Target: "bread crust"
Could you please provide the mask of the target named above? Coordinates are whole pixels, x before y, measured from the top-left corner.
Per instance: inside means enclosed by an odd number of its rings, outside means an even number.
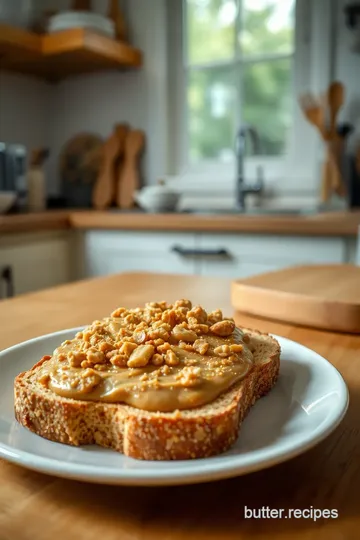
[[[14,396],[15,416],[18,422],[33,432],[52,441],[76,446],[94,444],[111,448],[130,457],[147,460],[176,460],[202,458],[222,453],[229,449],[237,439],[242,422],[249,410],[256,400],[269,392],[278,378],[280,363],[280,347],[277,341],[272,337],[253,330],[245,330],[250,334],[253,347],[265,346],[270,352],[263,361],[255,364],[250,373],[241,381],[210,404],[186,411],[177,411],[169,413],[156,413],[144,411],[127,405],[75,400],[61,397],[49,390],[34,382],[34,376],[47,357],[39,362],[30,370],[17,375],[14,384]]]

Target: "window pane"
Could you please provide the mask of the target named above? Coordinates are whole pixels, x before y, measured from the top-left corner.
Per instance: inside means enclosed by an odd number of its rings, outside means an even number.
[[[237,9],[236,0],[187,0],[187,36],[188,60],[189,64],[209,63],[215,61],[231,59],[234,55],[235,45],[235,22],[237,14]]]
[[[242,117],[244,121],[254,126],[258,131],[261,143],[261,155],[277,155],[285,153],[288,132],[292,119],[291,76],[292,58],[243,65],[243,94]]]
[[[203,70],[194,70],[189,72],[188,99],[189,135],[189,157],[191,161],[214,158],[223,161],[228,160],[233,154],[235,126],[235,109],[238,98],[235,82],[234,71],[229,69],[212,68]]]
[[[247,55],[283,53],[292,53],[294,45],[294,20],[295,0],[243,0],[241,18],[240,44],[243,55]]]

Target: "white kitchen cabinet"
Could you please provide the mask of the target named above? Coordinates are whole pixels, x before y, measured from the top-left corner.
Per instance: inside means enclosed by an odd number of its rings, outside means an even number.
[[[65,283],[71,280],[72,276],[71,265],[71,243],[69,233],[53,233],[15,234],[3,236],[0,240],[0,267],[5,266],[10,266],[12,270],[14,282],[14,295],[38,290],[54,286]]]
[[[346,262],[347,250],[345,241],[341,238],[262,235],[230,234],[204,234],[198,235],[197,242],[199,253],[204,252],[209,254],[202,257],[199,267],[201,274],[210,276],[239,277],[239,278],[279,269],[296,264],[306,264],[339,263]]]
[[[211,276],[236,277],[245,277],[297,264],[336,263],[348,262],[349,248],[344,238],[286,236],[247,234],[153,232],[139,231],[89,231],[83,234],[83,249],[78,251],[79,259],[85,261],[80,277],[103,275],[128,271],[148,271],[168,273],[198,274]]]
[[[190,248],[195,248],[195,234],[136,231],[90,231],[85,233],[83,254],[84,260],[84,276],[93,276],[104,275],[129,271],[150,271],[164,273],[196,274],[196,261],[192,258],[183,257],[173,251],[173,247],[185,245]]]

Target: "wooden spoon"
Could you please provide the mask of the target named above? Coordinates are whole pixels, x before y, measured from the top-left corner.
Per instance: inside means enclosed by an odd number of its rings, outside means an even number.
[[[327,140],[327,136],[325,122],[325,117],[323,104],[318,100],[310,93],[302,95],[299,99],[299,103],[307,120],[318,129],[319,132],[323,139],[323,140]]]
[[[344,102],[345,89],[343,84],[337,81],[335,81],[329,86],[327,99],[328,103],[330,116],[329,121],[329,133],[330,137],[336,136],[336,125],[337,117],[338,113]]]
[[[140,182],[140,176],[138,168],[138,161],[145,144],[145,134],[139,130],[128,131],[125,143],[125,150],[124,161],[121,172],[119,176],[119,181],[117,195],[117,202],[119,207],[125,209],[131,208],[134,203],[134,193],[139,188]]]
[[[93,192],[93,204],[96,209],[102,210],[111,205],[114,198],[115,180],[115,166],[121,149],[118,135],[115,131],[104,144],[102,164]]]
[[[120,9],[118,0],[109,0],[108,17],[110,19],[114,22],[115,27],[116,39],[120,41],[127,41],[127,29],[124,17]]]
[[[115,201],[118,207],[121,208],[121,178],[123,166],[123,160],[126,148],[126,140],[129,133],[129,126],[125,124],[116,124],[115,127],[115,132],[118,138],[119,142],[119,151],[116,169],[115,190]]]

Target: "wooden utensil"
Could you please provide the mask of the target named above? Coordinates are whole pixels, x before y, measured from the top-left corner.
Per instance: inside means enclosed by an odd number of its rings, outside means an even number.
[[[116,39],[120,41],[127,41],[127,27],[125,19],[119,6],[119,0],[109,0],[108,16],[114,23],[115,27]]]
[[[128,131],[125,142],[125,150],[123,166],[119,176],[119,180],[117,198],[119,207],[126,209],[131,208],[134,203],[134,192],[140,187],[140,176],[138,168],[138,161],[143,150],[145,142],[145,134],[139,130]]]
[[[115,184],[116,162],[118,158],[120,150],[120,144],[118,135],[115,130],[105,143],[103,149],[103,157],[101,169],[93,190],[93,204],[96,209],[101,210],[105,209],[113,202],[114,196]]]
[[[129,126],[126,124],[116,124],[115,127],[115,132],[118,138],[119,144],[119,151],[116,169],[115,192],[115,200],[118,207],[121,208],[121,178],[124,160],[123,159],[124,157],[126,140],[129,132]]]
[[[282,321],[287,323],[336,331],[356,333],[360,333],[360,267],[340,264],[334,265],[297,266],[283,270],[272,272],[233,282],[231,294],[232,304],[236,310],[256,316]]]
[[[300,96],[299,101],[300,105],[307,120],[313,125],[317,128],[322,138],[326,141],[327,137],[325,122],[325,117],[324,108],[320,102],[312,94],[308,93]]]
[[[72,3],[72,10],[77,11],[92,11],[91,0],[73,0]]]
[[[328,89],[327,98],[329,110],[329,125],[328,129],[330,137],[336,137],[336,133],[337,119],[338,113],[344,102],[345,90],[344,85],[340,82],[336,81],[331,83]]]

